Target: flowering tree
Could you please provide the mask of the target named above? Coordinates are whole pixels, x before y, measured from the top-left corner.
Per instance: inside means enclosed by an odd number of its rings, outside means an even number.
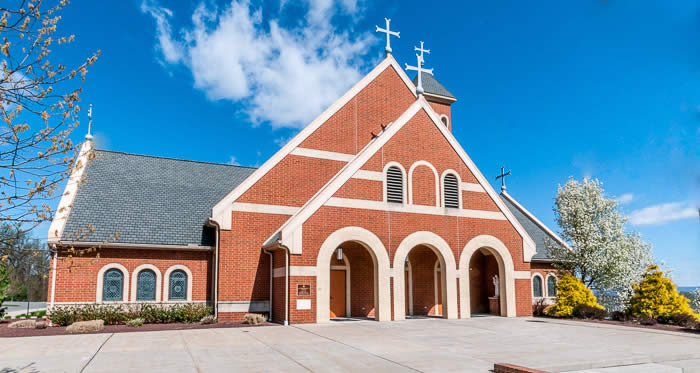
[[[0,224],[10,224],[16,227],[16,233],[22,234],[51,219],[54,214],[49,202],[55,198],[59,184],[68,177],[75,164],[75,147],[68,136],[78,124],[80,84],[84,81],[88,67],[97,60],[100,51],[71,67],[53,63],[49,58],[53,49],[74,41],[74,35],[60,35],[57,28],[61,18],[59,14],[69,1],[17,0],[4,2],[0,6],[0,143]],[[15,238],[2,236],[2,240]]]
[[[689,292],[688,297],[690,301],[690,305],[696,313],[700,314],[700,288],[699,288]]]
[[[618,209],[618,203],[615,199],[606,197],[600,181],[585,179],[581,182],[571,179],[564,185],[559,187],[554,206],[555,217],[560,229],[561,237],[570,244],[571,250],[551,242],[546,243],[550,253],[557,261],[555,265],[561,269],[569,271],[577,275],[585,285],[594,290],[599,295],[599,299],[608,309],[619,309],[632,296],[632,284],[638,282],[647,267],[653,263],[651,245],[642,241],[639,234],[625,232],[626,217]]]

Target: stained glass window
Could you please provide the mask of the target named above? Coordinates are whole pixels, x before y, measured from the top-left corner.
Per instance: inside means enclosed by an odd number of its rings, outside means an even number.
[[[123,273],[119,269],[113,268],[108,270],[104,273],[103,284],[103,301],[123,301]]]
[[[534,297],[542,297],[542,279],[538,276],[536,276],[532,278],[533,293]]]
[[[169,300],[187,300],[187,275],[184,271],[180,270],[175,270],[170,274],[169,281],[169,291],[168,296]]]
[[[556,296],[556,280],[554,276],[549,276],[547,280],[547,284],[548,296],[552,297]]]
[[[151,270],[143,270],[138,273],[137,280],[137,291],[136,300],[141,301],[154,301],[156,297],[156,277],[155,273]]]

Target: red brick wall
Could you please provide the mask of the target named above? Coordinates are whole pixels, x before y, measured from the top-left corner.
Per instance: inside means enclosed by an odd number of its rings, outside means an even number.
[[[374,291],[375,287],[374,278],[374,266],[372,258],[367,249],[362,246],[355,243],[348,243],[343,245],[343,252],[350,264],[350,279],[351,303],[351,316],[358,317],[363,317],[374,316],[375,307],[374,300]]]
[[[434,252],[430,248],[423,246],[418,246],[410,251],[409,256],[412,271],[413,303],[413,307],[414,315],[432,315],[436,314],[434,268],[435,270],[435,264],[438,259]]]
[[[436,194],[440,193],[436,189],[435,183],[436,177],[431,169],[428,166],[422,165],[417,167],[413,170],[412,177],[412,188],[413,204],[421,205],[436,206]],[[374,181],[375,184],[381,184],[380,182]]]
[[[445,115],[448,117],[448,130],[452,132],[451,106],[446,104],[439,103],[433,102],[429,102],[430,106],[437,112],[438,116]]]
[[[151,264],[157,267],[161,274],[161,298],[163,294],[163,286],[168,286],[168,279],[164,277],[167,269],[174,265],[185,265],[192,273],[192,301],[207,301],[211,299],[211,287],[209,266],[212,253],[206,252],[137,249],[98,249],[99,258],[95,253],[69,259],[64,253],[59,253],[56,272],[56,291],[55,302],[95,302],[97,294],[97,279],[100,269],[108,264],[117,263],[123,265],[128,270],[129,288],[122,289],[131,301],[130,292],[133,270],[143,264]],[[51,285],[47,299],[51,299]]]

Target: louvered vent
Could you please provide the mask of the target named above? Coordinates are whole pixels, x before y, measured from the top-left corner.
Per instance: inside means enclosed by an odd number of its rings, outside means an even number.
[[[451,208],[459,208],[459,187],[457,177],[453,174],[447,174],[444,178],[444,206]]]
[[[387,173],[387,201],[397,203],[403,203],[403,175],[401,169],[397,167],[393,166],[388,168]]]

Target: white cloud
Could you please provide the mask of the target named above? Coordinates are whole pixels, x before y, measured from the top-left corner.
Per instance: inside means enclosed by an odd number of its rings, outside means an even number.
[[[195,87],[205,92],[209,99],[242,103],[246,113],[254,124],[268,123],[273,127],[303,127],[361,78],[362,59],[376,39],[370,32],[360,33],[337,30],[331,22],[334,16],[355,16],[359,8],[357,0],[307,0],[305,22],[290,22],[296,26],[289,28],[282,27],[283,19],[264,16],[261,8],[254,8],[247,0],[234,0],[223,11],[201,3],[195,10],[190,25],[179,32],[180,40],[174,40],[169,20],[173,13],[150,0],[144,0],[141,9],[155,19],[158,48],[167,64],[183,64],[192,72]]]
[[[617,201],[621,204],[625,204],[629,203],[635,199],[635,195],[632,193],[625,193],[617,198]]]
[[[235,156],[230,156],[229,161],[228,160],[227,164],[232,165],[240,165],[240,164]]]
[[[650,206],[645,208],[633,211],[630,215],[629,223],[633,225],[658,225],[679,220],[693,218],[698,219],[698,209],[694,204],[687,202],[671,202],[673,203],[668,203]]]

